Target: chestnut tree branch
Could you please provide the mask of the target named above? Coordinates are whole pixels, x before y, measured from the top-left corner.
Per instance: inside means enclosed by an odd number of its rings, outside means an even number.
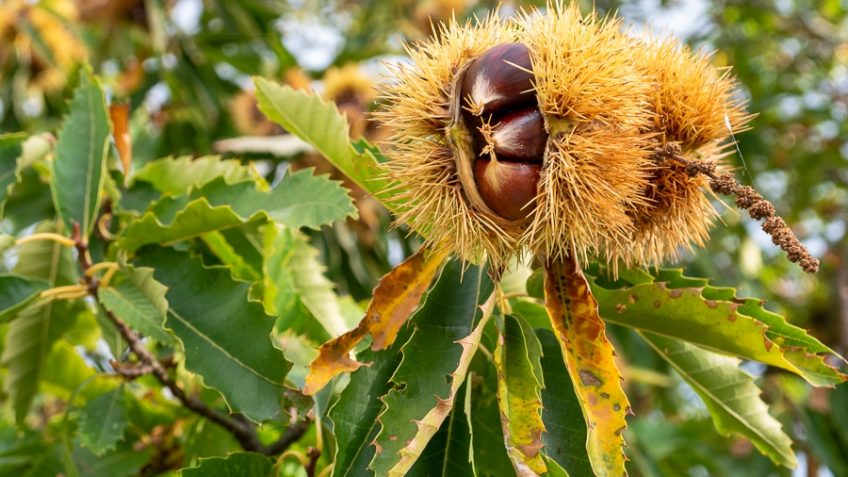
[[[141,337],[125,323],[102,305],[97,298],[100,282],[92,275],[83,274],[83,279],[88,288],[89,295],[93,297],[104,314],[116,328],[140,363],[133,367],[122,366],[118,363],[113,363],[113,368],[121,375],[133,379],[144,374],[152,374],[184,406],[193,412],[217,424],[234,436],[244,450],[270,455],[275,455],[284,451],[293,443],[300,439],[308,429],[312,421],[309,416],[291,425],[278,440],[268,445],[262,444],[255,427],[249,420],[225,414],[212,408],[195,396],[187,394],[169,374],[165,365],[152,354],[142,342]],[[79,225],[74,223],[72,238],[78,255],[78,261],[82,270],[88,270],[92,265],[87,243],[82,242]]]

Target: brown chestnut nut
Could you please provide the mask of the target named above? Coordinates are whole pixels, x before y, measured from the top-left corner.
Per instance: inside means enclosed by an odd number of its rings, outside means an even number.
[[[537,104],[533,88],[533,77],[528,47],[518,43],[505,43],[489,49],[471,63],[465,72],[461,87],[462,105],[470,109],[472,114],[478,116],[491,114],[524,104]]]
[[[535,198],[537,194],[537,185],[542,165],[517,162],[509,162],[486,159],[478,159],[474,165],[474,178],[479,192],[487,206],[499,216],[509,220],[520,220],[529,216],[535,208]]]
[[[508,114],[503,117],[492,127],[491,138],[493,149],[498,159],[542,164],[548,135],[545,130],[544,121],[541,111],[535,105]]]

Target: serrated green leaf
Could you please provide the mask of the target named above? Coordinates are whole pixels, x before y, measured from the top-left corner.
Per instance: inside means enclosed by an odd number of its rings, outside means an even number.
[[[168,157],[147,163],[132,176],[133,181],[143,181],[149,183],[157,190],[162,193],[167,193],[175,196],[200,187],[220,177],[228,184],[258,179],[258,175],[252,172],[238,160],[224,160],[219,156],[206,156],[195,158],[188,156],[176,157]]]
[[[402,336],[389,349],[378,352],[367,349],[358,355],[357,358],[372,364],[361,367],[351,374],[349,383],[329,412],[338,446],[334,460],[333,477],[348,477],[375,474],[367,468],[375,453],[375,448],[371,445],[379,431],[378,418],[383,403],[378,399],[391,389],[390,380],[401,360],[400,348],[408,339],[412,328],[404,328],[401,332]]]
[[[702,294],[706,300],[718,300],[734,302],[739,305],[738,311],[767,325],[766,335],[778,345],[787,348],[803,348],[812,353],[825,353],[836,354],[833,350],[823,344],[814,337],[809,335],[804,329],[787,322],[783,316],[765,309],[763,300],[754,298],[741,298],[736,296],[736,290],[729,287],[717,287],[708,285],[710,280],[684,276],[682,269],[659,269],[652,281],[665,282],[670,289],[688,288],[702,288]]]
[[[406,475],[408,477],[474,477],[471,450],[471,431],[468,417],[466,413],[470,408],[470,402],[465,398],[469,396],[467,383],[466,381],[457,393],[457,402],[450,414],[430,441],[420,457]]]
[[[7,368],[7,376],[3,383],[5,391],[10,394],[16,420],[22,422],[37,391],[46,358],[54,342],[73,325],[77,303],[50,300],[41,302],[26,309],[10,325],[0,363]],[[69,249],[52,241],[42,241],[25,242],[18,248],[19,260],[14,271],[18,274],[36,279],[43,280],[51,286],[69,285],[76,281],[75,266]],[[45,223],[36,228],[36,232],[54,232],[52,224]]]
[[[567,372],[559,345],[553,332],[546,329],[535,330],[542,349],[541,363],[545,380],[545,387],[542,391],[543,412],[542,416],[545,426],[545,431],[542,436],[544,447],[543,451],[549,460],[548,465],[553,461],[574,476],[592,475],[592,471],[586,450],[586,437],[587,431],[584,418],[572,385],[571,380]]]
[[[131,223],[117,242],[120,247],[129,252],[133,252],[143,245],[154,244],[168,245],[193,238],[209,232],[238,226],[246,223],[250,219],[239,216],[230,206],[224,205],[216,207],[210,204],[206,197],[202,197],[189,203],[183,208],[176,206],[178,210],[170,221],[158,218],[153,211],[148,211],[138,220]],[[156,204],[170,208],[176,201],[170,197],[166,197]]]
[[[547,468],[540,452],[542,445],[542,435],[545,429],[542,419],[542,410],[541,389],[545,386],[540,360],[542,350],[536,336],[525,322],[519,318],[507,314],[499,325],[499,333],[497,346],[495,350],[495,365],[498,371],[498,400],[506,447],[518,475],[524,474],[528,469],[538,474],[546,472]]]
[[[376,158],[379,153],[364,142],[360,142],[358,150],[352,147],[349,136],[349,128],[346,118],[340,114],[335,104],[324,101],[320,97],[282,85],[274,83],[263,78],[255,77],[254,81],[259,109],[270,119],[283,127],[292,134],[311,144],[338,169],[364,190],[376,197],[385,190],[388,184],[382,168]]]
[[[412,319],[415,329],[412,336],[402,349],[403,359],[392,378],[395,388],[381,398],[385,406],[379,418],[381,429],[373,444],[378,448],[370,467],[379,476],[403,475],[411,467],[452,409],[455,396],[464,379],[471,359],[476,351],[485,324],[491,312],[492,302],[489,298],[493,287],[483,267],[470,268],[462,274],[462,264],[456,260],[449,260],[445,266],[436,284]]]
[[[26,136],[21,133],[11,133],[9,134],[0,134],[0,219],[2,219],[6,199],[13,185],[20,180],[18,165],[18,159],[22,152],[22,143]]]
[[[260,303],[248,301],[249,283],[234,281],[225,267],[204,268],[199,260],[170,249],[155,249],[143,255],[139,263],[155,268],[154,277],[168,288],[166,296],[169,304],[166,325],[182,342],[185,350],[186,368],[201,375],[207,385],[221,392],[232,409],[258,421],[272,419],[280,413],[280,404],[284,392],[283,381],[291,365],[285,359],[281,351],[272,346],[270,334],[274,321],[265,314]]]
[[[19,312],[23,310],[39,296],[40,292],[48,288],[49,284],[43,280],[12,274],[4,274],[0,276],[0,323],[6,322],[15,318]]]
[[[499,477],[507,475],[514,475],[511,461],[506,451],[497,400],[497,384],[496,371],[490,359],[483,359],[480,355],[477,358],[481,374],[476,371],[471,371],[467,380],[470,387],[470,411],[474,474],[480,477]]]
[[[215,457],[204,459],[200,459],[199,465],[195,467],[182,469],[179,474],[185,477],[231,477],[235,476],[244,477],[271,477],[273,474],[272,464],[269,458],[257,453],[237,452],[239,453],[232,453],[225,457]]]
[[[94,227],[95,220],[99,210],[106,168],[106,160],[111,127],[104,94],[99,82],[88,69],[84,68],[80,70],[80,83],[71,102],[69,115],[65,117],[63,127],[58,134],[55,159],[52,163],[52,176],[51,189],[56,208],[65,223],[66,231],[71,231],[74,223],[79,224],[82,237],[86,242]]]
[[[98,292],[98,299],[104,307],[135,330],[164,344],[174,343],[174,339],[164,328],[165,317],[168,309],[168,303],[165,297],[167,288],[153,278],[153,268],[137,268],[130,266],[126,266],[115,277],[109,287],[101,287]]]
[[[749,439],[759,451],[766,455],[777,464],[792,468],[797,467],[797,461],[791,447],[791,440],[782,430],[779,422],[768,414],[768,407],[760,398],[760,391],[754,383],[753,378],[738,367],[739,360],[709,352],[687,343],[647,332],[640,332],[641,335],[656,352],[671,365],[701,398],[712,416],[715,426],[722,435],[736,434]]]
[[[78,431],[82,445],[90,450],[94,455],[101,456],[106,452],[115,449],[117,443],[123,439],[124,432],[129,425],[123,387],[119,386],[115,390],[102,395],[87,402],[85,406],[80,410]]]
[[[597,279],[591,280],[592,290],[600,304],[600,312],[606,321],[685,341],[713,351],[770,364],[795,373],[814,385],[831,385],[844,381],[845,376],[825,362],[826,358],[837,355],[801,329],[790,324],[783,318],[762,308],[762,301],[736,298],[734,290],[709,287],[706,280],[683,277],[679,271],[661,271],[655,283],[644,279],[638,285],[609,289]]]
[[[276,188],[272,198],[273,208],[269,209],[269,213],[272,219],[293,229],[304,227],[316,229],[322,226],[348,217],[357,218],[358,212],[346,190],[342,187],[340,182],[331,180],[325,175],[315,176],[312,169],[304,169],[286,175],[280,185]]]
[[[311,246],[306,238],[298,231],[270,224],[264,227],[263,238],[264,245],[263,282],[265,306],[269,313],[279,315],[279,322],[285,330],[294,324],[299,332],[305,332],[320,342],[330,337],[339,335],[347,329],[333,284],[323,275],[325,268],[318,258],[319,252]],[[294,318],[298,303],[302,303],[324,331],[314,329],[314,325],[307,324],[286,323],[287,317]]]
[[[253,181],[230,184],[219,178],[186,196],[174,197],[166,196],[153,205],[140,218],[129,225],[118,242],[121,247],[131,252],[146,244],[169,244],[199,236],[205,233],[233,228],[254,221],[274,220],[294,229],[305,227],[315,228],[349,216],[356,217],[356,210],[349,196],[337,181],[333,181],[324,176],[316,176],[308,169],[287,175],[273,191],[267,192],[257,190]]]

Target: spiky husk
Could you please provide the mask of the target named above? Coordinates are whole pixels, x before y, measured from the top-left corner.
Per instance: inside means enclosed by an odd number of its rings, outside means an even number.
[[[556,260],[568,255],[585,264],[590,257],[607,255],[600,245],[606,243],[624,247],[632,236],[633,224],[626,212],[630,208],[646,205],[642,192],[647,185],[648,136],[645,132],[648,122],[646,97],[650,86],[633,66],[629,40],[621,33],[619,21],[599,18],[593,14],[582,16],[576,5],[566,6],[558,2],[550,4],[546,13],[528,13],[519,17],[519,39],[530,49],[536,83],[536,92],[550,135],[544,167],[541,175],[535,216],[526,238],[529,248],[537,254]]]
[[[399,213],[397,219],[423,235],[429,243],[450,243],[460,257],[471,262],[478,262],[487,254],[495,269],[504,264],[520,246],[521,228],[503,226],[472,207],[464,196],[456,172],[454,153],[446,139],[450,122],[451,87],[456,70],[494,45],[515,41],[515,29],[493,15],[475,25],[452,22],[441,26],[439,37],[407,51],[412,61],[410,65],[401,64],[394,68],[396,80],[384,94],[388,106],[386,110],[378,114],[380,119],[391,128],[389,173],[399,186],[394,192],[393,202],[405,205]]]
[[[396,67],[396,80],[384,94],[387,106],[380,118],[392,128],[388,167],[396,185],[394,202],[405,204],[397,220],[407,223],[432,243],[449,243],[461,258],[476,262],[486,254],[496,270],[522,249],[553,260],[569,255],[582,264],[594,259],[640,266],[675,258],[681,249],[703,244],[715,213],[705,192],[706,180],[688,175],[682,162],[657,161],[654,153],[668,143],[681,145],[681,157],[716,162],[727,154],[728,121],[734,131],[743,130],[750,118],[734,95],[735,84],[727,71],[711,67],[708,56],[698,55],[672,41],[638,40],[623,35],[619,21],[581,15],[577,7],[553,0],[544,13],[525,13],[512,20],[500,20],[495,14],[475,25],[451,22],[430,40],[410,51],[411,64]],[[536,210],[529,222],[504,223],[471,206],[457,176],[454,151],[448,141],[454,78],[468,62],[495,45],[508,42],[521,42],[530,49],[537,97],[550,136],[538,187]]]
[[[722,169],[722,159],[731,153],[733,133],[744,131],[753,116],[745,112],[745,101],[736,96],[737,83],[730,75],[729,69],[712,67],[709,55],[694,52],[674,39],[633,39],[634,62],[646,78],[654,84],[650,92],[651,112],[651,132],[655,133],[655,153],[670,144],[679,146],[682,159],[710,162]],[[623,247],[610,246],[611,255],[629,264],[658,264],[664,261],[677,259],[682,250],[692,250],[693,246],[703,246],[708,237],[708,232],[717,214],[705,192],[709,190],[707,179],[700,175],[690,177],[684,163],[656,153],[650,167],[650,186],[644,190],[647,202],[632,208],[629,212],[636,228],[630,243]]]

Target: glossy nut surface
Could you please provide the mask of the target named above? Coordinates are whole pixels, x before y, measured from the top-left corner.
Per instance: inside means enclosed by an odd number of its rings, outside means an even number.
[[[532,106],[505,115],[494,125],[491,137],[493,144],[494,150],[499,160],[527,162],[542,164],[548,136],[545,130],[543,117],[538,107]]]
[[[481,196],[489,208],[503,218],[511,220],[518,220],[523,219],[530,215],[535,207],[535,200],[541,165],[518,162],[495,161],[480,158],[474,163],[474,178]]]
[[[506,43],[491,48],[473,61],[466,71],[461,88],[463,106],[470,108],[473,115],[484,116],[501,112],[525,103],[536,104],[535,95],[533,91],[533,77],[529,52],[526,46],[518,43]]]

